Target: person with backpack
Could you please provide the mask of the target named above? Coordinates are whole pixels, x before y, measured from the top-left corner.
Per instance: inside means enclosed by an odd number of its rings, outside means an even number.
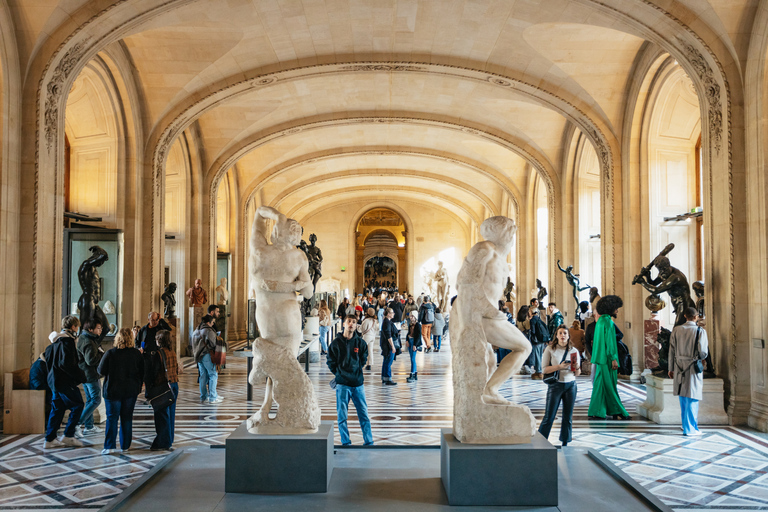
[[[446,323],[443,315],[440,308],[436,306],[435,311],[435,320],[433,324],[432,331],[432,340],[435,353],[440,351],[444,328]]]
[[[435,320],[435,307],[431,300],[430,296],[426,295],[419,309],[418,317],[418,321],[421,325],[422,335],[421,337],[423,342],[426,346],[426,352],[428,353],[432,351],[431,333],[433,324]]]
[[[416,312],[411,312],[412,317],[408,328],[407,339],[408,349],[411,365],[409,378],[405,379],[407,383],[411,383],[417,380],[417,371],[416,356],[417,350],[422,344],[422,326],[418,320],[418,316]]]
[[[668,374],[673,380],[673,394],[679,398],[684,436],[700,436],[697,421],[699,402],[703,397],[703,363],[706,359],[708,354],[708,340],[706,331],[697,325],[698,312],[694,307],[689,307],[684,311],[685,323],[674,327],[670,336]]]
[[[532,347],[531,353],[529,359],[534,372],[530,378],[534,380],[543,380],[543,375],[542,359],[545,346],[550,339],[549,332],[546,325],[539,315],[537,309],[533,307],[529,307],[528,314],[529,314],[530,336]]]
[[[86,397],[86,402],[78,425],[81,435],[91,435],[103,432],[94,422],[93,414],[102,401],[102,390],[101,381],[97,369],[104,353],[100,345],[99,340],[104,327],[95,319],[88,319],[83,323],[83,328],[76,345],[78,353],[78,364],[85,374],[86,380],[83,386]]]
[[[573,413],[577,392],[576,378],[580,373],[581,364],[578,349],[572,347],[569,330],[565,325],[561,325],[554,329],[554,336],[545,349],[543,355],[543,370],[545,374],[557,373],[556,381],[548,384],[545,413],[538,430],[544,437],[548,438],[561,402],[563,406],[560,435],[559,439],[564,447],[572,440],[572,427]]]
[[[44,358],[48,364],[48,373],[47,380],[52,393],[51,411],[48,420],[43,449],[49,449],[67,446],[74,447],[82,447],[83,443],[75,437],[76,428],[84,407],[84,403],[78,386],[87,380],[85,374],[78,364],[78,355],[76,345],[76,332],[80,325],[79,318],[68,314],[62,321],[62,330],[52,344],[47,347],[44,353]],[[58,431],[67,410],[70,410],[69,418],[62,436],[57,438]]]
[[[209,315],[204,315],[199,326],[193,333],[192,340],[193,355],[199,371],[199,381],[200,401],[204,404],[216,404],[222,402],[224,399],[217,394],[217,389],[218,373],[212,361],[212,354],[215,349],[216,343],[216,333],[213,329],[215,318]]]
[[[618,419],[627,420],[631,418],[621,402],[617,389],[617,373],[619,366],[616,328],[613,320],[617,315],[618,310],[624,305],[620,297],[613,295],[606,295],[599,300],[596,307],[599,318],[595,324],[595,334],[592,346],[593,388],[588,411],[589,419],[595,419],[604,420],[608,416]]]

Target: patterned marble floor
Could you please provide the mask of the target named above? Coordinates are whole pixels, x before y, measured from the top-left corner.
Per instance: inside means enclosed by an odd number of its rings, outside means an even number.
[[[703,437],[690,439],[680,435],[679,429],[656,425],[634,415],[630,422],[588,421],[586,416],[592,386],[587,378],[580,378],[574,421],[574,446],[592,447],[604,454],[634,479],[676,510],[768,510],[768,444],[762,434],[731,427],[707,428]],[[87,446],[81,449],[42,450],[42,436],[0,436],[0,510],[97,510],[147,471],[167,454],[147,451],[155,435],[150,406],[138,403],[134,417],[134,440],[131,452],[103,457],[100,453],[103,436],[86,438]],[[410,365],[406,357],[399,356],[393,367],[393,376],[399,386],[381,386],[379,366],[366,373],[366,394],[376,445],[439,445],[439,428],[451,426],[452,417],[452,391],[450,373],[450,348],[446,345],[441,353],[418,354],[419,378],[417,383],[405,384]],[[263,388],[255,388],[252,403],[245,400],[245,359],[229,358],[227,368],[220,374],[219,391],[225,401],[217,405],[199,404],[196,368],[191,368],[181,376],[180,395],[176,418],[176,448],[222,445],[228,434],[257,409],[263,397]],[[502,393],[517,402],[528,405],[539,421],[543,415],[546,387],[543,382],[517,375],[502,388]],[[335,420],[335,392],[327,385],[332,376],[323,363],[311,363],[309,375],[317,390],[324,420]],[[620,382],[618,390],[629,412],[646,397],[642,387]],[[354,445],[363,443],[353,406],[350,410],[350,433]],[[559,423],[555,423],[550,439],[554,444],[558,444]]]

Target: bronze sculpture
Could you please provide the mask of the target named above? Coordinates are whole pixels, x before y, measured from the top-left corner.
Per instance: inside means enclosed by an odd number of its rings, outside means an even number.
[[[108,332],[109,324],[107,317],[98,304],[102,297],[101,283],[97,268],[108,260],[108,254],[104,249],[98,246],[91,246],[89,249],[92,255],[81,264],[78,270],[78,278],[82,293],[78,301],[78,306],[80,313],[80,322],[81,326],[85,324],[86,320],[93,319],[97,320],[102,326],[102,330],[97,340],[100,343]]]
[[[588,284],[582,287],[580,284],[579,274],[573,273],[573,265],[569,265],[564,270],[560,264],[560,260],[557,260],[557,265],[560,271],[565,273],[567,281],[572,288],[573,297],[576,303],[575,317],[578,316],[580,300],[579,301],[578,292],[592,288]]]
[[[323,260],[323,257],[320,249],[316,245],[317,237],[313,232],[309,237],[310,245],[306,248],[305,253],[307,254],[309,265],[309,269],[312,279],[313,289],[313,293],[315,292],[317,283],[322,276],[321,268]]]
[[[543,301],[544,297],[546,297],[548,293],[547,290],[542,284],[541,280],[537,278],[536,281],[536,286],[538,290],[537,297],[538,300],[540,305],[540,309],[546,309],[543,305]]]
[[[672,267],[666,255],[674,248],[674,244],[669,244],[654,259],[651,263],[642,269],[640,273],[634,277],[632,284],[639,284],[653,294],[657,295],[664,292],[668,293],[676,316],[675,326],[682,325],[686,321],[683,313],[687,307],[697,307],[690,295],[690,288],[687,278],[679,269]],[[659,272],[656,278],[651,279],[651,269],[655,266]]]
[[[176,314],[175,313],[176,300],[174,295],[176,291],[177,287],[176,283],[169,283],[166,287],[160,299],[164,302],[165,307],[164,312],[164,318],[175,318]]]

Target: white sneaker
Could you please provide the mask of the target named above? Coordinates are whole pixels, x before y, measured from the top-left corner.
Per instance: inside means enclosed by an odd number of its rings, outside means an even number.
[[[93,427],[89,428],[83,428],[82,433],[83,436],[87,436],[92,435],[99,434],[104,432],[104,430],[99,427],[95,425]]]
[[[82,439],[84,436],[83,432],[83,428],[81,425],[77,425],[75,431],[74,438],[78,439]]]
[[[61,448],[65,446],[65,445],[61,443],[58,439],[54,439],[53,441],[48,441],[44,440],[43,450],[50,449]]]
[[[65,446],[74,447],[83,447],[84,445],[80,440],[75,438],[76,437],[71,437],[61,436],[59,439],[60,443]]]
[[[216,399],[210,400],[207,401],[208,404],[217,404],[223,402],[223,398],[219,396]]]
[[[698,430],[687,434],[683,434],[687,437],[693,437],[702,436],[703,434],[699,431]]]
[[[119,451],[116,449],[103,449],[101,452],[102,455],[107,455],[116,453]]]

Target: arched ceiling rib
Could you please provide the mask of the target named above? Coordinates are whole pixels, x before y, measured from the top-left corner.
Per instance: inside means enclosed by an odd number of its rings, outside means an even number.
[[[270,205],[279,209],[285,205],[290,205],[298,200],[309,197],[314,194],[321,194],[332,192],[342,186],[356,186],[360,187],[369,186],[375,188],[384,185],[395,185],[405,188],[418,189],[420,185],[425,185],[432,192],[437,192],[454,197],[463,204],[478,212],[485,208],[494,215],[501,214],[497,205],[500,201],[494,201],[481,191],[459,180],[437,174],[398,169],[359,169],[359,170],[330,173],[314,176],[282,189],[281,193]]]

